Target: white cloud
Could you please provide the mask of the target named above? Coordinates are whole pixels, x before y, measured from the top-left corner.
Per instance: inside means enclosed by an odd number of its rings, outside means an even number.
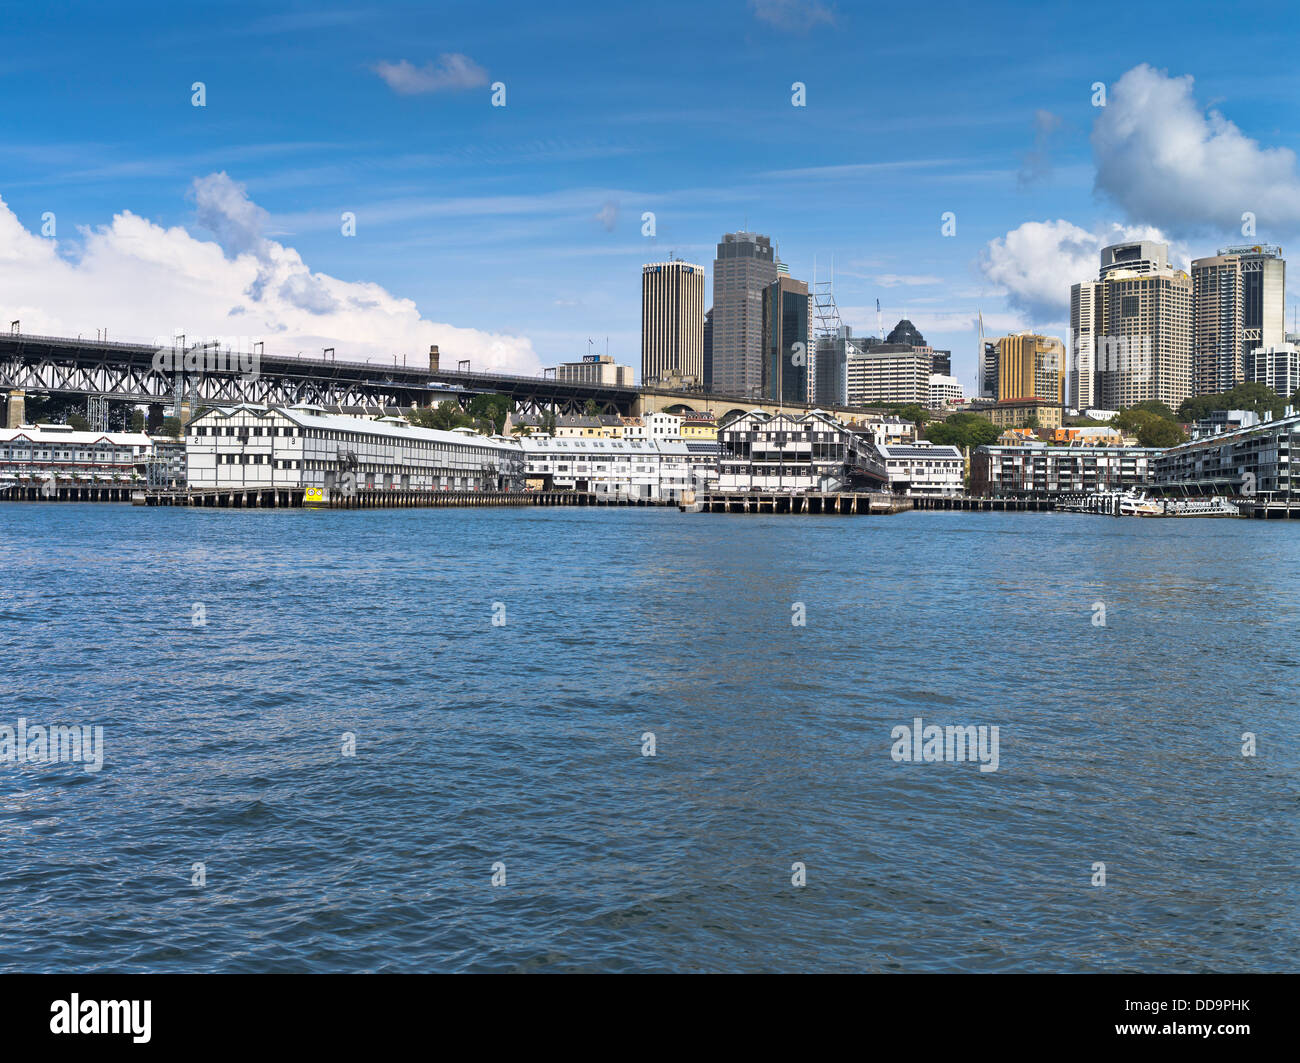
[[[1100,263],[1099,252],[1105,246],[1123,241],[1142,239],[1166,241],[1160,232],[1149,227],[1123,226],[1115,223],[1090,231],[1062,219],[1054,221],[1024,223],[1004,236],[990,241],[981,255],[979,266],[984,276],[1004,291],[1010,304],[1037,319],[1059,321],[1062,315],[1068,318],[1070,288],[1074,283],[1096,278]],[[1186,268],[1187,252],[1175,243],[1170,250],[1170,264]]]
[[[1143,64],[1128,71],[1111,88],[1107,106],[1101,108],[1091,136],[1096,165],[1096,188],[1110,196],[1135,222],[1154,225],[1181,236],[1216,230],[1240,234],[1243,212],[1255,213],[1261,237],[1271,230],[1293,230],[1300,225],[1300,179],[1297,175],[1295,153],[1285,148],[1263,148],[1217,111],[1204,112],[1194,97],[1192,76],[1174,77]]]
[[[457,53],[446,53],[439,56],[438,65],[429,62],[419,67],[404,59],[397,62],[380,61],[372,68],[395,92],[405,95],[425,94],[446,91],[459,91],[488,85],[488,74],[484,69],[467,56]]]
[[[778,29],[789,32],[807,32],[817,24],[835,24],[834,12],[818,0],[750,0],[751,10],[758,19]]]
[[[881,274],[871,278],[881,287],[890,288],[902,286],[925,286],[943,283],[941,277],[930,275],[915,275]]]
[[[1039,109],[1035,112],[1034,123],[1034,145],[1025,155],[1018,177],[1018,186],[1025,188],[1049,176],[1052,168],[1050,153],[1051,139],[1063,126],[1063,118],[1045,109]]]
[[[107,327],[113,339],[145,341],[183,331],[190,338],[239,336],[264,340],[267,353],[317,355],[322,347],[335,346],[338,358],[391,364],[394,355],[407,355],[414,365],[427,354],[429,344],[440,344],[445,360],[469,358],[474,367],[529,374],[541,371],[529,339],[425,320],[413,300],[396,297],[377,284],[346,281],[308,269],[297,251],[261,235],[267,215],[224,173],[195,180],[193,194],[200,223],[218,236],[216,241],[200,239],[180,227],[164,228],[126,210],[114,216],[110,225],[81,230],[82,245],[74,250],[28,231],[0,198],[0,305],[8,320],[19,318],[25,332],[77,336]]]
[[[619,211],[618,204],[611,200],[607,200],[602,206],[595,216],[607,232],[614,231],[617,221]]]

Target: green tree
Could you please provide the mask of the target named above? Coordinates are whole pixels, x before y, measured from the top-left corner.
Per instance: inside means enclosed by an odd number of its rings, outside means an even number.
[[[1180,404],[1179,419],[1186,423],[1203,419],[1213,412],[1223,410],[1246,410],[1256,413],[1263,421],[1279,416],[1287,401],[1266,385],[1254,382],[1245,382],[1224,393],[1191,397]]]
[[[79,413],[73,413],[68,416],[67,424],[75,430],[80,431],[86,431],[90,429],[89,421],[85,417]]]
[[[1136,436],[1140,446],[1169,448],[1185,441],[1186,437],[1179,424],[1171,416],[1166,417],[1152,409],[1134,407],[1122,411],[1112,420],[1112,424],[1122,431]],[[1164,406],[1162,403],[1143,404],[1144,405]]]
[[[514,408],[514,402],[507,396],[502,394],[477,395],[470,401],[469,412],[476,420],[487,422],[488,434],[501,433],[504,429],[506,418]]]
[[[905,420],[912,422],[918,425],[925,425],[931,418],[931,411],[918,404],[906,404],[896,408],[897,415]]]
[[[163,434],[175,438],[179,438],[181,431],[181,422],[179,418],[174,416],[168,416],[163,418],[161,430]]]
[[[988,419],[972,413],[962,412],[953,414],[941,422],[937,422],[926,427],[923,437],[938,445],[948,445],[973,448],[993,444],[1002,431]]]
[[[449,431],[459,427],[472,426],[474,419],[467,415],[455,400],[445,400],[436,406],[429,408],[411,410],[408,419],[417,426],[444,431]]]
[[[132,411],[131,420],[131,432],[142,433],[145,428],[145,414],[143,410],[136,409]]]

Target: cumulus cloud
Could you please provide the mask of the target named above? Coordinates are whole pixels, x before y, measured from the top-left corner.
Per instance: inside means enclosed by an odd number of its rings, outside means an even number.
[[[1018,176],[1018,182],[1021,187],[1026,187],[1048,176],[1051,171],[1050,147],[1052,136],[1063,126],[1063,118],[1045,109],[1039,109],[1035,112],[1034,123],[1034,145],[1025,155]]]
[[[428,62],[418,67],[406,59],[395,62],[381,61],[372,68],[395,92],[404,95],[426,94],[447,91],[460,91],[488,85],[488,73],[468,56],[458,53],[445,53],[439,56],[438,63]]]
[[[833,11],[818,0],[750,0],[750,8],[758,19],[778,29],[788,32],[807,32],[819,24],[834,24],[835,18]]]
[[[1264,148],[1216,110],[1204,111],[1194,97],[1192,76],[1173,77],[1144,63],[1126,72],[1110,90],[1108,105],[1100,109],[1091,137],[1096,166],[1096,188],[1119,204],[1133,222],[1155,225],[1177,235],[1193,235],[1215,230],[1240,232],[1243,212],[1255,213],[1260,230],[1286,230],[1300,227],[1300,186],[1295,153],[1285,148]]]
[[[611,200],[607,200],[594,217],[603,226],[606,231],[611,232],[615,229],[619,212],[618,204]]]
[[[1148,227],[1125,226],[1114,223],[1090,231],[1063,219],[1052,221],[1028,222],[991,241],[982,252],[979,265],[984,276],[1004,291],[1010,304],[1041,320],[1060,320],[1062,313],[1068,317],[1070,288],[1073,283],[1097,278],[1100,249],[1111,244],[1142,239],[1168,242],[1159,230]],[[1175,243],[1170,249],[1170,265],[1186,267],[1186,251]]]
[[[201,239],[180,227],[165,228],[125,210],[106,225],[81,230],[81,246],[72,248],[28,231],[0,198],[0,300],[8,320],[20,318],[26,332],[77,336],[106,326],[114,339],[146,341],[184,331],[187,337],[264,339],[266,353],[317,355],[323,347],[335,347],[339,358],[392,364],[393,356],[407,355],[415,365],[438,343],[446,360],[468,358],[475,367],[529,374],[540,372],[540,363],[528,339],[426,320],[412,300],[396,297],[375,283],[346,281],[308,269],[298,251],[263,236],[267,213],[249,199],[243,188],[221,173],[196,180],[192,190],[198,219],[217,239]]]

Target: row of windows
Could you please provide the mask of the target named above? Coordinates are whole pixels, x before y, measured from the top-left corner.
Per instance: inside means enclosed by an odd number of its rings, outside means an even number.
[[[17,460],[46,459],[87,461],[92,462],[130,461],[136,454],[130,449],[97,448],[93,450],[52,450],[48,449],[32,450],[26,446],[0,447],[0,459],[9,458]]]
[[[280,436],[285,437],[290,436],[297,437],[301,431],[296,427],[274,426],[270,427],[258,426],[196,426],[193,430],[193,434],[197,436],[209,435],[214,436]]]

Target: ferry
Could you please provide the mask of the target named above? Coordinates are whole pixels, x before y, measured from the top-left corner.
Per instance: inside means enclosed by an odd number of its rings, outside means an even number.
[[[1058,511],[1086,513],[1116,516],[1157,517],[1240,517],[1240,509],[1226,497],[1216,496],[1193,498],[1159,499],[1150,497],[1143,491],[1130,488],[1120,492],[1096,492],[1088,496],[1072,498],[1058,506]]]

